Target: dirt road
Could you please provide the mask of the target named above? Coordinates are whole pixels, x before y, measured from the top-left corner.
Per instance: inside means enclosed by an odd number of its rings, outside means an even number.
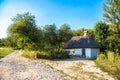
[[[65,76],[62,73],[55,70],[48,65],[45,64],[41,62],[39,62],[35,60],[31,60],[20,56],[21,54],[21,52],[20,51],[17,51],[13,52],[13,53],[9,55],[4,58],[0,59],[0,80],[59,80],[63,77]]]
[[[79,58],[74,58],[63,60],[53,60],[55,61],[49,60],[42,60],[44,59],[38,60],[32,60],[25,58],[21,56],[21,51],[16,51],[11,54],[1,59],[0,60],[0,80],[116,80],[111,76],[107,74],[108,73],[102,71],[98,68],[96,66],[94,62],[95,61],[89,60],[82,60]]]
[[[72,58],[70,59],[63,60],[59,61],[46,61],[44,60],[43,62],[50,65],[51,66],[58,70],[59,70],[65,74],[66,74],[71,77],[75,80],[116,80],[110,75],[108,75],[108,73],[101,71],[100,68],[96,67],[96,66],[93,60],[86,60],[78,58]]]

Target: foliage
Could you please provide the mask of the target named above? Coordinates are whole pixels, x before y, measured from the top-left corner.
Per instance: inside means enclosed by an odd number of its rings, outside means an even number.
[[[60,29],[58,29],[57,34],[57,44],[59,51],[61,47],[62,49],[64,45],[69,39],[70,41],[70,39],[73,35],[72,31],[69,26],[68,24],[64,24],[60,26]]]
[[[11,47],[15,49],[17,48],[17,42],[18,36],[16,35],[11,35],[7,37],[6,40],[6,45],[7,47]]]
[[[35,57],[35,51],[26,50],[22,50],[22,56],[32,59],[36,58]]]
[[[84,31],[87,30],[90,36],[94,37],[93,30],[94,29],[86,29],[82,28],[80,29],[74,30],[73,33],[74,36],[83,36],[84,35]]]
[[[32,59],[36,59],[34,58],[41,59],[62,59],[69,58],[69,53],[66,51],[62,50],[58,52],[58,51],[47,52],[43,51],[34,51],[26,50],[22,50],[22,56]]]
[[[108,42],[107,39],[109,35],[109,26],[105,23],[101,21],[99,21],[95,24],[94,29],[94,37],[96,41],[100,44],[101,44],[102,48],[102,51],[105,52],[105,49],[108,49],[108,45],[107,47]]]
[[[108,55],[102,54],[98,55],[98,56],[95,62],[97,65],[99,67],[103,70],[108,72],[113,75],[118,79],[120,79],[120,55],[119,55],[116,53],[108,51],[107,54]]]
[[[57,28],[55,24],[51,25],[46,25],[41,28],[38,28],[35,22],[35,16],[34,16],[29,13],[25,13],[23,14],[18,14],[12,19],[13,23],[9,26],[8,31],[8,35],[6,39],[6,46],[8,46],[12,47],[16,49],[21,49],[25,50],[24,52],[23,50],[23,56],[25,56],[31,58],[33,57],[33,53],[35,52],[29,52],[29,50],[35,50],[33,51],[40,50],[46,53],[46,52],[48,53],[43,55],[47,56],[46,55],[50,57],[51,58],[61,58],[63,56],[64,59],[65,54],[61,54],[67,52],[61,51],[64,46],[65,42],[67,42],[73,35],[73,34],[69,26],[70,25],[65,24],[61,25],[59,29]],[[28,50],[27,52],[26,50]],[[25,51],[26,51],[26,54],[25,52]],[[59,52],[60,54],[58,54]]]
[[[101,53],[99,53],[96,60],[99,61],[106,60],[106,58],[105,54]]]
[[[33,49],[33,47],[35,47],[34,49],[38,48],[32,45],[35,44],[36,44],[40,42],[40,35],[39,37],[40,32],[36,25],[35,20],[35,16],[34,16],[29,13],[25,13],[23,14],[17,14],[17,16],[16,16],[12,19],[13,23],[9,26],[8,31],[8,40],[11,42],[9,42],[11,47],[17,47],[23,49],[27,48],[29,49]],[[32,48],[30,47],[31,45],[32,47]],[[12,42],[12,46],[11,44]],[[28,45],[29,43],[29,47]]]
[[[70,39],[73,35],[72,36],[72,32],[69,26],[70,25],[64,24],[61,26],[60,27],[58,30],[55,24],[51,25],[46,25],[44,26],[42,31],[44,36],[43,35],[44,42],[43,40],[44,46],[44,50],[51,50],[51,51],[55,49],[60,50],[60,48],[63,48],[64,43]]]
[[[118,49],[120,53],[120,11],[119,13],[120,9],[120,6],[119,8],[120,2],[120,0],[107,0],[107,2],[103,5],[104,13],[103,15],[105,20],[108,22],[106,23],[109,23],[111,32],[109,38],[108,37],[109,46],[109,50],[114,51],[114,53],[116,49]]]
[[[61,25],[59,30],[58,31],[58,37],[59,35],[58,39],[63,42],[65,41],[65,42],[69,40],[73,35],[72,36],[72,32],[68,24],[64,24],[62,25]],[[64,36],[65,36],[65,37],[64,38]]]
[[[86,29],[82,28],[80,29],[74,30],[73,32],[74,36],[82,36],[84,34],[84,30]]]
[[[12,51],[13,53],[13,49],[11,48],[0,47],[0,58],[1,58],[11,53]]]
[[[55,47],[56,46],[57,36],[56,32],[57,33],[56,25],[52,24],[54,25],[45,25],[45,27],[43,27],[44,41],[46,47]]]
[[[1,38],[0,41],[0,47],[5,46],[5,44],[6,42],[4,38]]]
[[[115,56],[114,52],[112,52],[108,51],[107,54],[108,59],[110,62],[114,62],[115,58],[114,54]]]
[[[69,53],[67,51],[61,50],[59,51],[54,51],[50,53],[50,57],[54,59],[64,59],[69,58]]]
[[[61,50],[60,51],[56,51],[46,52],[42,52],[44,51],[37,52],[37,58],[48,59],[64,59],[69,58],[69,53],[67,51]]]

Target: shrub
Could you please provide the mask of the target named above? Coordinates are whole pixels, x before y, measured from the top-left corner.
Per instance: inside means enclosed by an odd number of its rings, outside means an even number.
[[[51,51],[47,52],[41,51],[37,52],[37,58],[50,59],[62,59],[69,58],[69,53],[66,51],[62,50],[60,51]]]
[[[110,62],[114,62],[115,58],[114,57],[114,52],[112,52],[108,51],[107,54],[108,59]]]
[[[38,51],[37,54],[37,58],[48,59],[50,58],[49,54],[47,52],[43,51]]]
[[[22,56],[32,59],[36,58],[35,57],[35,51],[23,50],[22,51]]]
[[[105,54],[101,53],[99,53],[96,60],[99,61],[105,60],[106,58]]]
[[[111,74],[115,76],[118,80],[120,80],[120,57],[119,53],[116,53],[108,51],[107,54],[107,59],[106,56],[103,54],[99,54],[95,62],[97,65],[99,67],[103,70],[109,72],[109,74]]]
[[[116,58],[115,56],[115,62],[118,69],[120,70],[120,55],[117,54]]]
[[[61,50],[59,51],[54,51],[50,53],[50,57],[54,59],[62,59],[69,58],[69,53],[67,51]]]

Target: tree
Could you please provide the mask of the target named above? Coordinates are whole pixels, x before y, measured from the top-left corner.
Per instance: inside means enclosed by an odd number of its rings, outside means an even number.
[[[57,28],[55,24],[51,25],[46,25],[44,26],[42,31],[43,31],[44,38],[44,42],[43,40],[45,50],[48,49],[49,50],[53,50],[51,51],[56,50],[59,52],[60,49],[63,48],[64,43],[70,39],[73,35],[71,30],[69,26],[70,25],[65,24],[61,25],[59,29]]]
[[[83,36],[84,34],[84,30],[86,29],[82,28],[80,29],[74,30],[73,32],[74,36]]]
[[[100,44],[101,44],[103,53],[106,49],[108,49],[108,45],[107,47],[108,43],[107,39],[109,35],[109,26],[105,23],[101,21],[99,21],[95,24],[94,29],[94,37],[96,41]]]
[[[103,15],[105,20],[109,23],[110,27],[110,36],[108,37],[109,45],[109,50],[114,51],[118,50],[120,53],[120,8],[119,3],[120,5],[120,0],[107,0],[107,3],[103,5],[104,13]]]
[[[44,38],[43,36],[44,40],[44,44],[45,48],[48,48],[46,49],[51,48],[55,48],[57,39],[57,29],[55,24],[51,25],[45,25],[43,28],[43,32]]]
[[[0,38],[0,47],[5,46],[6,46],[6,38]]]
[[[63,24],[62,26],[61,24],[59,31],[58,29],[59,40],[62,40],[60,41],[65,42],[69,40],[73,35],[71,30],[68,24]]]
[[[39,37],[40,32],[36,25],[35,20],[35,16],[34,16],[29,13],[25,13],[23,14],[17,14],[17,16],[16,16],[12,19],[13,23],[9,26],[8,31],[8,38],[9,36],[16,36],[12,38],[12,37],[10,38],[14,39],[13,38],[15,39],[17,37],[16,43],[18,48],[23,48],[21,49],[27,48],[31,48],[35,47],[36,48],[37,47],[37,43],[41,42],[40,41],[40,35]],[[29,42],[29,46],[28,44]]]
[[[92,29],[86,29],[82,28],[80,29],[74,30],[73,33],[74,36],[83,36],[84,35],[84,31],[87,30],[90,36],[94,37],[94,34]]]
[[[58,38],[57,43],[60,50],[61,46],[62,48],[64,44],[69,40],[70,40],[70,39],[73,35],[72,31],[69,26],[68,24],[64,24],[60,26],[60,29],[58,29],[57,40]]]

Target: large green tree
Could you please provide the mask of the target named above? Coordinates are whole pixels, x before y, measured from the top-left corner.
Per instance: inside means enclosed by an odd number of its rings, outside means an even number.
[[[61,40],[63,42],[65,42],[69,40],[73,35],[71,30],[68,24],[63,24],[62,26],[61,24],[59,31],[58,29],[58,33],[59,37],[58,36],[59,40]]]
[[[70,40],[70,39],[73,35],[73,33],[68,24],[65,24],[61,25],[57,32],[58,32],[57,35],[57,41],[59,49],[62,48],[67,41]]]
[[[83,28],[79,29],[73,31],[74,36],[83,36],[84,34],[85,29]]]
[[[106,49],[108,49],[108,45],[107,47],[108,43],[108,40],[107,39],[109,35],[109,26],[105,23],[101,21],[99,21],[95,24],[94,29],[94,37],[96,41],[100,44],[101,44],[103,53]]]
[[[43,28],[43,33],[44,41],[44,45],[46,49],[55,48],[57,39],[57,28],[55,24],[51,25],[45,25]]]
[[[93,29],[86,29],[82,28],[80,29],[74,30],[73,33],[74,36],[83,36],[84,35],[84,31],[87,30],[88,31],[88,35],[94,37]]]
[[[57,50],[59,51],[62,47],[63,48],[64,43],[68,41],[73,35],[71,30],[69,26],[70,25],[65,24],[61,25],[59,29],[57,28],[55,24],[51,25],[46,25],[44,26],[42,32],[43,30],[43,35],[44,39],[43,44],[44,42],[44,48],[49,50],[51,50],[49,49],[54,50],[52,49]]]
[[[36,48],[37,47],[37,43],[41,42],[40,41],[40,35],[39,37],[40,32],[36,25],[35,20],[35,16],[34,16],[29,13],[26,13],[22,14],[18,14],[13,18],[12,19],[13,23],[9,26],[8,31],[8,37],[12,38],[14,41],[14,39],[18,42],[16,43],[18,48],[23,48],[21,49],[27,48],[31,49],[32,48]],[[16,37],[11,37],[11,36],[15,36]],[[15,39],[16,38],[18,39]]]
[[[6,46],[6,39],[4,38],[0,38],[0,48],[2,46]]]
[[[111,51],[114,51],[119,50],[120,53],[120,0],[107,0],[107,2],[103,5],[104,13],[103,15],[105,20],[109,23],[111,32],[109,38],[108,37],[109,43],[109,47]]]

